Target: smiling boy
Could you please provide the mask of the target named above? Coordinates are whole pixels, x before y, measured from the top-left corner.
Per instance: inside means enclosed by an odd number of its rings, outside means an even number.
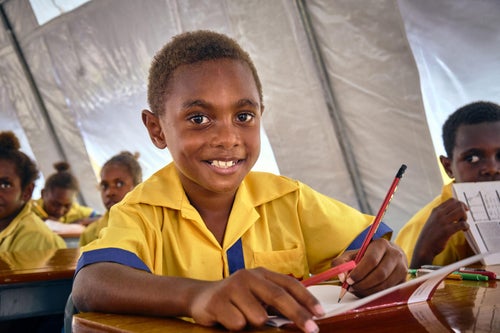
[[[248,54],[233,40],[224,35],[208,31],[197,31],[178,35],[155,55],[149,74],[148,99],[151,109],[143,111],[142,118],[154,145],[161,149],[168,148],[174,161],[135,188],[124,200],[111,208],[109,224],[98,240],[83,248],[74,283],[73,294],[74,302],[79,310],[187,317],[202,325],[220,324],[231,330],[264,325],[267,319],[267,308],[273,308],[289,318],[304,332],[318,332],[318,327],[312,317],[323,315],[323,310],[316,300],[298,280],[354,258],[355,251],[344,251],[374,218],[324,195],[297,181],[273,174],[251,171],[260,153],[260,129],[263,109],[262,88],[257,72]],[[350,275],[351,290],[362,297],[406,280],[407,267],[403,251],[384,239],[373,240],[363,259]]]
[[[500,106],[494,103],[481,101],[472,103],[461,107],[451,115],[443,125],[443,141],[447,157],[440,155],[440,160],[448,176],[458,182],[500,181]],[[452,182],[443,187],[442,193],[415,215],[400,231],[395,241],[405,252],[412,268],[418,268],[426,264],[447,265],[470,256],[474,254],[467,242],[463,232],[468,229],[466,204],[452,197]]]

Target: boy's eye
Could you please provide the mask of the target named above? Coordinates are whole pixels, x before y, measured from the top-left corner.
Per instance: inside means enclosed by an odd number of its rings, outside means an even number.
[[[117,188],[121,188],[125,185],[123,181],[117,181],[115,185],[116,187]]]
[[[208,122],[208,118],[206,116],[202,115],[195,115],[191,117],[190,116],[189,120],[194,123],[197,124],[204,124]]]
[[[109,187],[109,185],[105,183],[101,183],[100,185],[99,183],[99,187],[101,191],[104,191],[108,189]]]
[[[238,121],[243,122],[247,122],[251,121],[254,117],[254,115],[250,113],[241,113],[237,115],[237,117]]]
[[[0,189],[8,189],[12,187],[12,184],[8,182],[0,182]]]
[[[466,159],[469,163],[477,163],[479,160],[480,159],[479,156],[475,155],[469,155],[471,156],[467,156]]]

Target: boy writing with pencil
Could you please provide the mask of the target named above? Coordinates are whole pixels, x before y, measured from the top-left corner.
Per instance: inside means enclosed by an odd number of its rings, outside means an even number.
[[[178,35],[155,56],[149,72],[148,97],[151,111],[143,111],[142,118],[154,145],[160,149],[169,148],[173,161],[137,187],[110,210],[109,223],[98,239],[82,249],[72,292],[74,304],[81,311],[95,311],[163,316],[189,317],[198,324],[209,326],[219,324],[231,330],[240,330],[248,326],[262,326],[267,320],[267,309],[274,309],[290,319],[304,332],[318,332],[318,327],[313,318],[324,313],[318,302],[298,280],[353,259],[357,251],[345,251],[348,246],[372,222],[373,218],[335,200],[320,194],[300,182],[272,174],[250,171],[257,159],[260,151],[260,128],[263,106],[261,83],[250,57],[235,41],[222,34],[206,31],[197,31]],[[370,294],[404,281],[407,270],[406,259],[401,249],[380,237],[372,242],[348,280],[352,291],[361,296]]]
[[[440,155],[440,160],[448,176],[458,182],[500,181],[500,106],[494,103],[480,101],[463,106],[450,115],[444,124],[442,132],[443,141],[447,157]],[[468,230],[466,204],[453,197],[452,182],[443,187],[442,193],[416,214],[410,220],[400,231],[395,241],[405,252],[412,268],[418,268],[424,265],[447,265],[475,254],[467,242],[463,231]]]

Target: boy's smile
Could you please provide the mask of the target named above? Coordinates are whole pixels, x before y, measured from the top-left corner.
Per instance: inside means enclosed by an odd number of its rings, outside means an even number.
[[[452,158],[441,158],[444,167],[450,177],[455,178],[456,182],[500,181],[500,121],[490,123],[486,122],[472,125],[462,125],[457,129],[456,140]]]
[[[260,152],[260,133],[261,103],[256,85],[250,69],[245,62],[227,59],[205,61],[189,65],[183,65],[176,69],[169,82],[165,106],[162,114],[150,123],[145,119],[145,123],[156,146],[160,148],[168,148],[179,171],[184,188],[190,197],[195,193],[204,195],[225,194],[234,194],[243,179],[256,162]],[[143,119],[154,115],[143,115]]]

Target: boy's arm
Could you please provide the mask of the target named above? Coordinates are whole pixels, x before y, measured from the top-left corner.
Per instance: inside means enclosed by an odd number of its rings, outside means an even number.
[[[382,238],[379,238],[371,242],[361,260],[349,275],[348,282],[350,286],[349,291],[360,297],[364,297],[393,286],[403,282],[406,280],[408,268],[406,256],[400,247]],[[332,267],[354,259],[358,250],[353,251],[347,251],[332,261]],[[340,274],[338,278],[343,282],[345,278],[345,274]]]
[[[433,209],[431,214],[422,229],[415,245],[410,266],[412,268],[419,268],[423,265],[432,264],[435,257],[444,250],[449,238],[459,231],[466,231],[469,227],[467,221],[467,206],[463,203],[454,198],[451,198]]]
[[[289,276],[272,272],[262,268],[247,270],[239,270],[229,277],[219,281],[205,281],[176,277],[160,276],[115,263],[102,262],[82,267],[75,278],[72,293],[73,302],[80,311],[92,311],[135,314],[154,316],[181,316],[192,317],[198,324],[209,326],[219,323],[231,330],[242,330],[246,325],[263,326],[267,320],[266,306],[273,308],[292,320],[305,332],[316,332],[317,326],[312,318],[323,314],[319,303],[300,282]]]

